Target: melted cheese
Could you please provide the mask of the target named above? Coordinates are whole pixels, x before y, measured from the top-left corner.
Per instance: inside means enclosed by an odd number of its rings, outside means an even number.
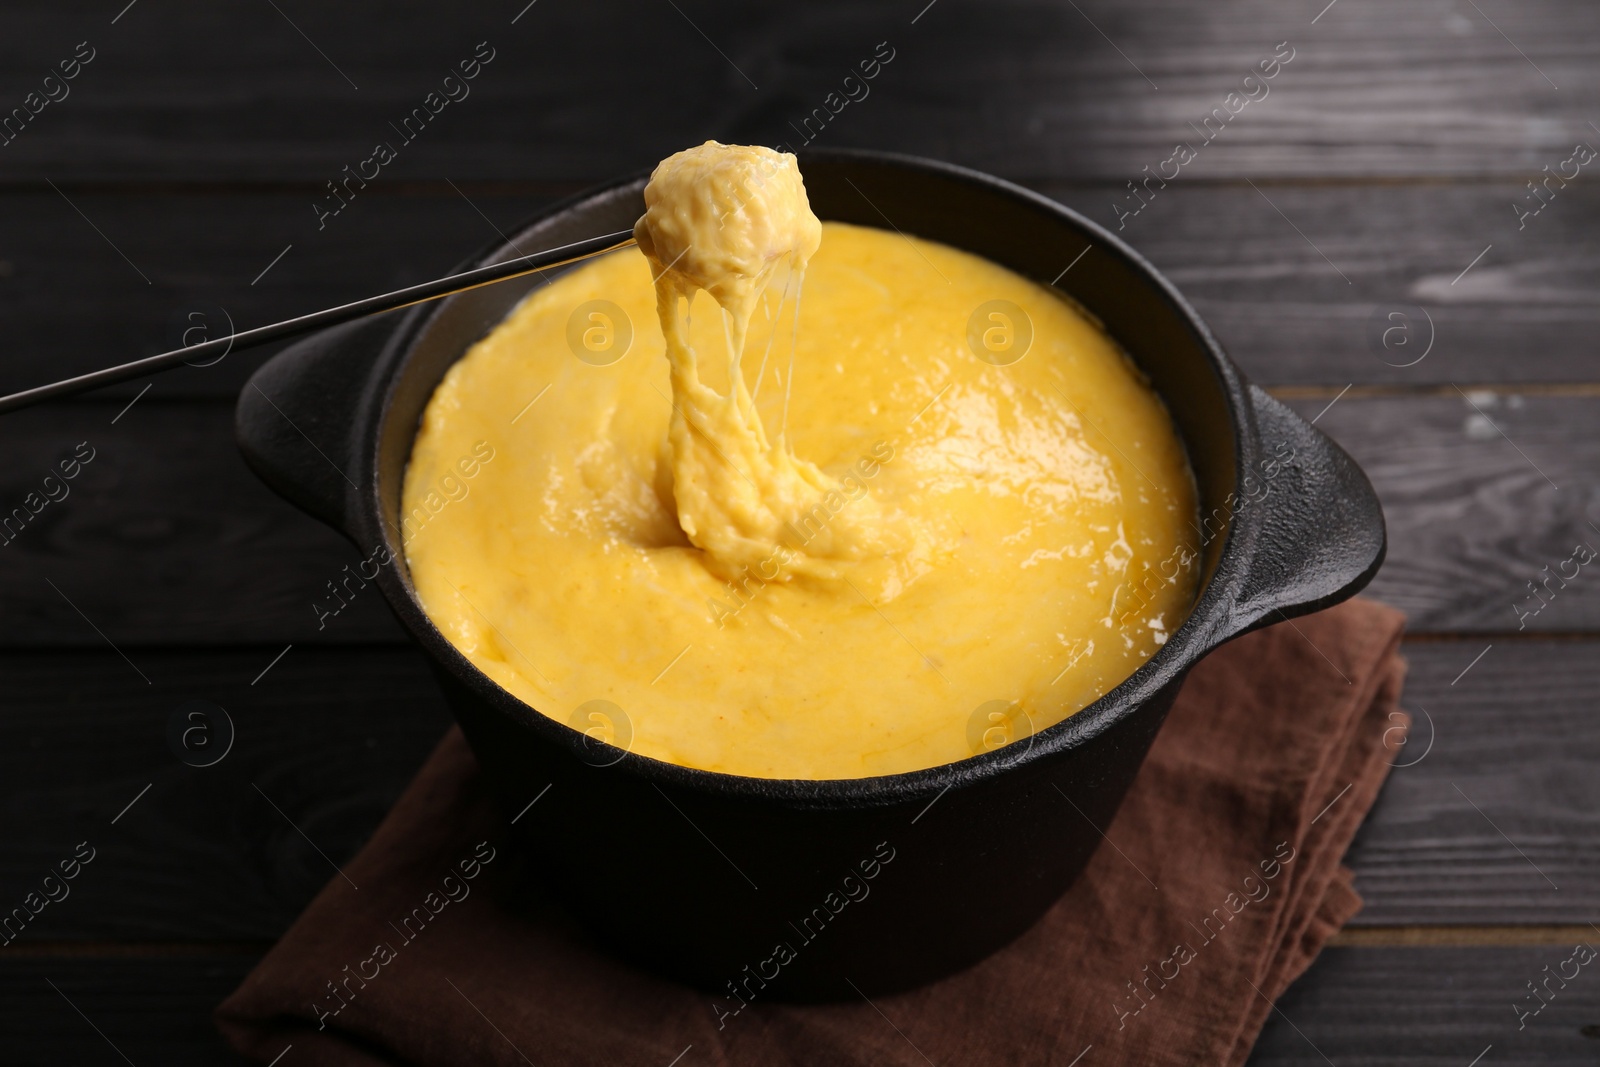
[[[647,207],[634,232],[655,279],[658,318],[670,373],[673,412],[668,432],[678,520],[690,542],[703,550],[707,567],[731,580],[745,570],[773,559],[779,581],[798,573],[831,577],[838,573],[832,562],[890,554],[907,547],[908,537],[895,529],[869,496],[803,543],[785,535],[792,523],[844,489],[839,482],[788,448],[786,402],[776,443],[770,440],[740,369],[749,325],[757,303],[780,269],[797,295],[803,290],[805,266],[820,245],[821,224],[811,211],[794,156],[759,147],[727,146],[711,141],[667,158],[656,168],[644,192]],[[726,317],[723,349],[726,392],[720,392],[702,380],[698,355],[688,336],[688,310],[698,290],[712,296]]]
[[[543,713],[585,729],[603,707],[605,739],[668,762],[756,777],[849,778],[911,770],[958,760],[1058,722],[1117,684],[1153,654],[1188,611],[1196,579],[1193,483],[1181,445],[1159,400],[1102,330],[1054,293],[978,257],[896,233],[815,221],[792,155],[708,144],[664,161],[647,188],[639,245],[576,269],[536,292],[448,372],[424,414],[402,495],[407,560],[426,611],[456,647],[501,685]],[[573,324],[599,323],[600,341],[634,338],[615,363],[575,350]]]

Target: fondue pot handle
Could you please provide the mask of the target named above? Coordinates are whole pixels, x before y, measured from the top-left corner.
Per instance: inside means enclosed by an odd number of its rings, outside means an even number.
[[[1235,496],[1249,502],[1237,506],[1236,519],[1255,525],[1255,538],[1244,559],[1233,595],[1228,638],[1294,616],[1308,614],[1347,599],[1366,585],[1381,566],[1386,552],[1386,529],[1381,504],[1365,474],[1342,448],[1257,386],[1248,387],[1254,411],[1262,465]]]
[[[259,368],[242,389],[236,411],[236,437],[246,462],[271,488],[305,511],[352,537],[363,473],[358,469],[360,412],[373,368],[395,328],[395,312],[326,329],[285,349]]]

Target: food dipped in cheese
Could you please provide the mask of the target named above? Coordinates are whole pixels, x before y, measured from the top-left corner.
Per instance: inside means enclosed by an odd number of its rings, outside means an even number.
[[[407,562],[425,610],[451,642],[495,681],[542,713],[648,757],[758,778],[850,778],[914,770],[965,758],[1054,724],[1113,688],[1153,654],[1186,616],[1196,585],[1194,480],[1168,414],[1140,374],[1096,324],[1054,292],[973,255],[903,234],[815,220],[793,155],[711,142],[664,160],[647,185],[637,244],[575,269],[536,291],[446,374],[425,412],[405,479],[401,520]]]
[[[757,302],[781,269],[798,305],[806,265],[819,247],[822,226],[810,209],[794,157],[763,148],[710,143],[669,156],[655,171],[644,192],[647,208],[633,232],[654,276],[658,319],[664,339],[673,401],[668,437],[678,520],[688,540],[704,551],[706,566],[728,580],[774,554],[786,524],[820,505],[828,494],[841,492],[841,483],[789,449],[785,403],[777,442],[770,441],[745,381],[741,366],[749,324]],[[784,561],[783,571],[835,576],[829,558],[859,560],[901,547],[870,495],[826,525]],[[688,336],[689,309],[698,290],[708,293],[720,308],[727,342],[708,351],[725,355],[724,392],[702,381],[697,353]]]

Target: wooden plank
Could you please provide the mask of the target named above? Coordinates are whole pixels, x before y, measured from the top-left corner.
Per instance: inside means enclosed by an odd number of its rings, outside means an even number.
[[[0,437],[8,462],[0,483],[7,517],[85,442],[94,457],[67,486],[67,497],[48,504],[0,550],[0,645],[134,648],[154,645],[319,642],[397,641],[400,631],[375,589],[354,597],[340,614],[322,624],[312,602],[329,599],[325,585],[365,557],[330,529],[306,517],[271,492],[248,470],[233,442],[231,405],[166,403],[146,398],[119,416],[120,402],[27,410],[0,420]]]
[[[376,594],[360,597],[321,630],[313,602],[361,553],[269,492],[245,467],[233,444],[230,406],[163,402],[146,397],[119,417],[120,403],[80,403],[18,413],[0,421],[0,450],[10,458],[0,481],[0,514],[10,514],[81,441],[97,451],[62,502],[49,504],[0,555],[0,647],[124,647],[396,641],[401,633]],[[1552,579],[1550,603],[1535,599],[1526,584],[1560,568],[1580,540],[1600,548],[1600,532],[1589,526],[1582,505],[1600,466],[1600,443],[1590,431],[1600,418],[1600,396],[1461,394],[1449,389],[1443,395],[1343,396],[1317,422],[1348,448],[1368,472],[1385,504],[1391,542],[1389,557],[1370,592],[1408,612],[1414,632],[1517,630],[1543,633],[1600,631],[1600,585],[1584,571],[1563,590]],[[1320,397],[1293,402],[1310,419],[1329,403]]]
[[[1412,631],[1543,632],[1600,632],[1600,583],[1590,569],[1568,562],[1579,543],[1600,550],[1600,532],[1586,511],[1600,468],[1600,440],[1592,430],[1600,421],[1600,397],[1503,393],[1445,388],[1431,396],[1345,397],[1332,404],[1321,398],[1294,401],[1292,406],[1343,445],[1366,471],[1383,501],[1389,534],[1388,558],[1369,593],[1407,612]],[[1578,575],[1563,587],[1559,574]],[[1528,583],[1541,582],[1537,596]]]
[[[797,143],[796,129],[885,40],[895,56],[821,131],[819,141],[933,155],[1016,177],[1126,180],[1167,158],[1180,139],[1200,143],[1200,155],[1187,169],[1199,176],[1520,175],[1561,159],[1577,139],[1589,139],[1600,47],[1600,12],[1552,0],[1462,8],[1347,0],[1317,17],[1321,4],[1140,2],[1136,3],[939,5],[919,17],[916,3],[893,11],[843,1],[761,10],[723,0],[699,0],[679,6],[552,5],[521,14],[520,2],[450,18],[430,9],[411,16],[368,2],[327,9],[233,11],[196,3],[137,8],[113,25],[64,7],[9,12],[0,23],[0,98],[9,110],[86,37],[98,51],[60,103],[46,105],[7,149],[10,181],[295,181],[319,189],[386,139],[398,153],[381,178],[586,180],[634,169],[701,139]],[[485,40],[496,58],[408,144],[393,128]],[[1294,58],[1207,145],[1194,130],[1281,41]],[[594,43],[604,40],[606,62],[595,62]]]
[[[253,957],[219,952],[203,956],[24,959],[0,961],[0,1032],[4,1032],[6,1062],[20,1067],[52,1067],[65,1063],[103,1064],[236,1065],[250,1063],[234,1053],[211,1023],[211,1010],[238,985],[255,961]]]
[[[1600,833],[1600,784],[1592,771],[1600,757],[1600,722],[1594,714],[1594,694],[1600,686],[1600,642],[1591,639],[1545,640],[1498,636],[1491,640],[1456,639],[1410,642],[1403,651],[1410,664],[1403,703],[1416,721],[1404,746],[1398,733],[1389,737],[1394,770],[1347,858],[1367,905],[1356,920],[1359,925],[1588,923],[1600,908],[1600,857],[1590,845]]]
[[[409,649],[318,650],[295,647],[261,676],[280,648],[208,652],[138,652],[136,662],[153,683],[147,686],[114,652],[0,655],[8,686],[7,715],[0,719],[0,773],[14,802],[0,810],[0,881],[10,908],[85,840],[95,852],[64,900],[47,905],[14,946],[61,939],[269,940],[277,937],[342,863],[359,849],[450,722],[422,655]],[[200,699],[224,708],[234,731],[231,748],[212,766],[191,766],[180,759],[167,734],[174,715],[187,725],[185,705]],[[219,723],[211,735],[223,746],[225,730]]]
[[[1561,924],[1470,924],[1402,926],[1348,925],[1333,936],[1328,944],[1341,947],[1473,947],[1549,945],[1569,946],[1592,937],[1598,931],[1587,923]]]
[[[0,889],[19,900],[44,873],[86,839],[98,852],[65,901],[49,905],[14,947],[83,940],[265,940],[274,938],[360,847],[450,721],[421,655],[409,649],[295,649],[252,684],[277,651],[139,652],[137,662],[154,684],[147,687],[115,653],[0,654],[9,714],[0,719],[0,778],[21,802],[0,811]],[[1600,724],[1592,714],[1593,693],[1600,687],[1600,640],[1501,640],[1474,664],[1487,641],[1421,640],[1406,645],[1411,671],[1405,701],[1419,720],[1409,745],[1395,747],[1392,777],[1349,856],[1367,905],[1355,924],[1375,931],[1401,924],[1585,924],[1600,910],[1600,858],[1586,847],[1600,828],[1600,789],[1591,770],[1600,758]],[[205,769],[184,765],[167,745],[167,722],[181,705],[197,698],[225,707],[236,729],[234,747],[222,761]]]
[[[1600,189],[1574,184],[1519,230],[1511,206],[1525,190],[1510,182],[1452,186],[1219,184],[1174,182],[1120,232],[1186,293],[1251,379],[1272,386],[1417,385],[1451,382],[1572,382],[1596,377],[1585,341],[1600,325],[1600,305],[1592,297],[1600,275],[1587,235],[1600,225]],[[0,358],[0,390],[19,388],[226,333],[229,321],[243,329],[441,275],[547,202],[546,195],[435,185],[400,195],[373,195],[319,233],[306,194],[298,192],[106,192],[72,189],[72,205],[54,192],[0,194],[0,231],[8,235],[0,268],[0,317],[8,324],[9,342]],[[232,398],[265,353],[240,351],[218,364],[133,382],[105,395],[131,398],[153,380],[152,397]],[[1116,231],[1115,186],[1050,185],[1042,190]],[[1389,311],[1411,306],[1410,324],[1390,333],[1391,348],[1381,346]],[[1458,282],[1455,278],[1489,245],[1494,247]]]
[[[1184,185],[1174,182],[1126,222],[1120,234],[1164,272],[1192,302],[1230,354],[1253,380],[1268,386],[1420,385],[1594,381],[1600,372],[1589,341],[1600,324],[1600,304],[1594,298],[1600,270],[1589,236],[1600,223],[1600,189],[1571,185],[1520,226],[1513,205],[1532,195],[1519,183],[1428,185]],[[1044,191],[1118,233],[1110,189],[1049,186]]]
[[[1530,948],[1334,948],[1325,951],[1307,974],[1280,999],[1250,1059],[1251,1067],[1323,1067],[1330,1062],[1346,1067],[1410,1065],[1417,1067],[1465,1067],[1481,1054],[1483,1063],[1593,1064],[1595,1055],[1595,977],[1587,967],[1563,990],[1552,980],[1553,998],[1519,1030],[1517,1008],[1530,1012],[1538,1004],[1525,983],[1544,980],[1547,965],[1554,973],[1572,953],[1573,945]]]
[[[70,189],[71,203],[53,191],[0,195],[0,231],[7,235],[0,261],[0,314],[10,333],[0,364],[0,390],[11,391],[219,336],[280,320],[444,275],[548,200],[548,196],[457,191],[444,186],[426,195],[376,195],[319,233],[306,193],[96,192]],[[273,348],[235,352],[204,368],[184,368],[101,392],[130,399],[153,382],[151,396],[231,399]]]
[[[1571,954],[1571,945],[1515,948],[1331,948],[1278,1002],[1249,1061],[1252,1067],[1321,1067],[1329,1062],[1345,1067],[1463,1067],[1492,1046],[1483,1062],[1535,1062],[1553,1067],[1588,1067],[1594,1063],[1594,976],[1585,968],[1564,990],[1551,981],[1554,997],[1519,1031],[1514,1006],[1530,1011],[1533,1002],[1525,984],[1558,969]],[[117,1063],[107,1038],[133,1063],[240,1064],[211,1026],[209,1010],[235,988],[253,961],[248,957],[220,953],[213,956],[80,958],[0,960],[0,1028],[6,1033],[8,1064],[49,1067],[65,1062]],[[940,1049],[919,1035],[918,1041],[933,1062],[944,1063]],[[906,1063],[922,1063],[908,1047]],[[105,1034],[97,1035],[84,1016]]]

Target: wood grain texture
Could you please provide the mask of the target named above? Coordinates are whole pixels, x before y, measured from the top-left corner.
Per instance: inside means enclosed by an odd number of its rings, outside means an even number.
[[[451,720],[420,653],[407,649],[315,649],[295,647],[256,685],[249,684],[278,651],[143,652],[137,660],[155,684],[146,687],[115,653],[0,654],[11,714],[0,718],[0,775],[10,788],[0,815],[0,893],[13,904],[82,840],[98,851],[65,901],[49,905],[13,947],[84,941],[257,941],[274,939],[365,840]],[[1600,859],[1588,845],[1600,830],[1600,786],[1592,773],[1600,748],[1592,695],[1600,685],[1600,640],[1501,640],[1454,685],[1485,643],[1429,639],[1406,645],[1411,670],[1404,702],[1418,721],[1408,745],[1387,735],[1396,769],[1348,857],[1367,905],[1355,925],[1370,928],[1409,924],[1586,924],[1600,911]],[[237,731],[232,751],[212,768],[186,767],[167,746],[167,722],[180,705],[198,698],[226,708]],[[149,791],[112,823],[148,784]]]
[[[384,195],[365,198],[321,232],[316,228],[310,192],[277,193],[69,191],[71,202],[54,191],[0,195],[0,319],[8,324],[11,339],[0,359],[0,390],[19,389],[216,337],[300,315],[443,276],[549,200],[548,195],[468,192],[440,184],[424,195]],[[233,400],[249,374],[282,344],[258,350],[240,350],[205,368],[183,368],[100,392],[99,396],[131,398],[152,382],[151,397]]]
[[[244,465],[232,441],[231,407],[221,404],[165,403],[147,396],[116,421],[121,403],[80,403],[24,412],[0,420],[0,447],[11,460],[0,475],[0,514],[9,514],[80,441],[98,450],[63,501],[47,505],[0,554],[0,647],[125,647],[398,641],[401,633],[374,590],[321,628],[312,602],[325,598],[325,585],[362,557],[340,537],[274,496]],[[1369,592],[1409,613],[1413,631],[1515,631],[1521,621],[1530,633],[1600,632],[1600,583],[1587,567],[1545,604],[1526,588],[1547,566],[1558,570],[1580,540],[1600,549],[1600,513],[1593,510],[1600,446],[1591,429],[1600,418],[1600,397],[1459,393],[1339,399],[1318,422],[1360,461],[1380,492],[1389,525],[1390,555]],[[1317,397],[1293,402],[1310,419],[1329,403]]]
[[[1180,286],[1251,379],[1268,386],[1420,385],[1456,382],[1541,383],[1585,381],[1596,372],[1587,338],[1600,328],[1600,264],[1590,236],[1600,224],[1600,188],[1574,183],[1519,230],[1512,205],[1525,190],[1511,183],[1455,185],[1236,185],[1175,181],[1118,232],[1112,185],[1043,185],[1042,190],[1121,235]],[[109,192],[73,188],[70,203],[54,191],[0,195],[0,318],[11,332],[0,362],[0,391],[24,387],[225,334],[230,321],[240,330],[439,276],[548,202],[549,194],[436,183],[362,199],[319,233],[307,192]],[[266,352],[241,351],[206,369],[186,369],[133,382],[100,395],[131,398],[152,381],[151,397],[232,399]],[[1384,313],[1408,306],[1424,307],[1390,336],[1392,347],[1383,348]],[[1489,245],[1492,249],[1458,282],[1456,277]]]
[[[168,404],[146,398],[118,418],[120,402],[27,410],[0,420],[0,438],[9,461],[0,479],[1,515],[9,516],[80,443],[87,442],[96,455],[71,483],[65,500],[47,504],[0,552],[1,645],[106,647],[108,642],[130,651],[143,645],[263,643],[396,641],[401,632],[375,590],[367,590],[321,628],[313,602],[329,600],[325,585],[365,557],[330,529],[308,518],[267,489],[245,465],[233,440],[231,405]]]
[[[1600,325],[1600,258],[1591,235],[1600,224],[1600,187],[1571,184],[1520,226],[1512,204],[1533,202],[1520,183],[1433,185],[1256,183],[1256,187],[1180,183],[1157,190],[1147,206],[1119,230],[1108,190],[1047,186],[1044,190],[1125,238],[1184,292],[1246,375],[1266,386],[1326,385],[1336,391],[1348,384],[1411,387],[1451,383],[1590,382],[1600,369],[1590,339]]]
[[[321,886],[358,850],[451,722],[421,654],[407,649],[317,650],[295,647],[252,685],[281,649],[140,653],[137,662],[154,683],[146,686],[115,653],[12,654],[0,657],[9,691],[7,715],[0,719],[0,750],[7,790],[0,814],[0,887],[8,911],[83,840],[96,850],[64,900],[46,906],[15,945],[63,939],[275,940]],[[169,720],[192,699],[224,707],[235,731],[232,749],[212,767],[182,763],[168,741]]]
[[[1561,991],[1547,1004],[1520,1029],[1514,1005],[1530,1012],[1536,1003],[1525,985],[1560,966],[1572,953],[1572,947],[1511,948],[1377,949],[1329,948],[1279,1002],[1248,1063],[1253,1067],[1318,1067],[1384,1067],[1399,1063],[1421,1067],[1466,1067],[1483,1054],[1482,1064],[1588,1065],[1596,1062],[1600,996],[1591,966]]]
[[[1579,543],[1600,551],[1600,508],[1596,507],[1600,467],[1600,397],[1503,394],[1446,387],[1434,395],[1391,397],[1343,397],[1329,409],[1324,399],[1293,401],[1294,408],[1341,444],[1365,470],[1383,501],[1389,536],[1389,555],[1368,593],[1407,612],[1412,631],[1538,632],[1600,632],[1600,569],[1568,563]],[[1563,587],[1559,574],[1577,575]],[[1541,582],[1537,597],[1527,583]]]
[[[1403,651],[1410,664],[1403,704],[1416,722],[1403,745],[1400,734],[1385,735],[1394,768],[1377,804],[1346,857],[1367,905],[1357,918],[1358,925],[1587,923],[1600,913],[1600,856],[1590,845],[1600,834],[1600,787],[1593,770],[1600,761],[1600,721],[1595,714],[1594,693],[1600,689],[1600,643],[1593,640],[1543,640],[1497,636],[1494,640],[1451,639],[1408,643]]]
[[[704,140],[782,142],[884,40],[896,51],[864,97],[830,120],[819,140],[932,155],[1015,178],[1128,179],[1161,161],[1282,41],[1295,51],[1264,98],[1246,107],[1190,166],[1202,176],[1517,175],[1539,168],[1592,133],[1600,41],[1600,11],[1550,0],[1516,5],[1343,0],[1312,24],[1323,4],[1138,2],[941,4],[868,5],[834,2],[772,8],[697,0],[676,5],[538,5],[521,16],[522,0],[468,10],[433,9],[402,17],[375,3],[237,10],[192,2],[137,7],[110,26],[110,16],[57,6],[8,12],[0,22],[0,100],[13,107],[82,39],[99,50],[63,102],[48,105],[5,150],[10,181],[293,181],[319,188],[386,138],[400,149],[384,178],[586,180],[647,166],[671,151]],[[497,51],[493,63],[409,145],[390,130],[482,40]]]

